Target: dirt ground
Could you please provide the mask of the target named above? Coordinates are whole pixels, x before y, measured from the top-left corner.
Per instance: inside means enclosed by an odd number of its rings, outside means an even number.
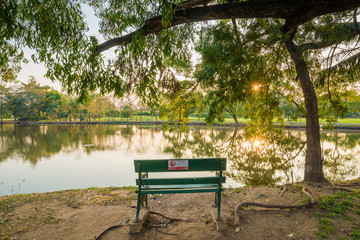
[[[304,202],[308,197],[301,192],[302,184],[287,186],[287,190],[280,197],[281,187],[250,187],[235,189],[226,189],[222,196],[222,207],[221,211],[225,227],[222,231],[218,231],[210,212],[214,199],[214,193],[184,194],[173,194],[158,196],[151,196],[149,203],[152,211],[161,213],[169,217],[187,219],[188,221],[172,221],[151,213],[139,234],[129,234],[129,224],[135,216],[135,209],[130,206],[136,206],[136,194],[133,188],[110,188],[73,190],[50,193],[29,194],[5,197],[0,197],[0,239],[43,240],[88,240],[95,239],[106,229],[112,226],[121,224],[120,227],[115,227],[107,231],[101,236],[101,240],[130,239],[253,239],[317,239],[319,220],[313,214],[320,209],[317,205],[311,208],[293,209],[268,209],[257,207],[247,207],[240,213],[241,221],[239,232],[234,225],[234,211],[237,204],[246,201],[274,204],[299,204]],[[341,219],[335,219],[335,225],[336,231],[328,235],[328,239],[336,239],[347,234],[351,228],[349,222]],[[308,190],[314,198],[320,199],[324,196],[335,193],[335,189],[329,186],[307,186]],[[359,218],[354,220],[359,222]]]

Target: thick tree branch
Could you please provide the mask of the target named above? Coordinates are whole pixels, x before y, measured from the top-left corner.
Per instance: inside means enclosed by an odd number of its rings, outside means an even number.
[[[339,44],[344,41],[349,40],[359,35],[360,35],[360,30],[358,29],[359,30],[355,30],[347,34],[344,34],[343,37],[339,37],[338,39],[331,41],[324,41],[312,43],[306,43],[299,46],[299,48],[302,52],[308,50],[313,50],[326,48],[336,44]]]
[[[205,6],[209,4],[212,0],[188,0],[190,1],[186,1],[180,4],[176,7],[176,10],[180,10],[184,9],[189,8],[200,6]]]
[[[360,60],[360,52],[359,52],[343,60],[335,65],[323,70],[322,72],[324,72],[328,74],[341,68],[345,66],[351,65],[352,64],[357,65]],[[322,77],[324,77],[323,75]]]
[[[187,23],[213,20],[237,18],[276,18],[287,19],[286,23],[282,29],[283,33],[289,31],[309,20],[325,14],[353,9],[360,6],[360,0],[319,0],[315,1],[311,0],[305,0],[301,1],[295,0],[251,0],[253,1],[236,2],[214,5],[197,7],[193,7],[177,10],[175,12],[173,20],[171,22],[171,26],[175,26]],[[160,32],[163,28],[162,23],[162,16],[158,16],[148,20],[143,27],[127,35],[109,40],[101,44],[96,47],[96,55],[113,47],[130,43],[135,35],[135,34],[140,33],[147,35]]]
[[[352,23],[354,23],[355,31],[359,31],[359,25],[357,21],[357,10],[354,10],[353,17],[354,22]]]

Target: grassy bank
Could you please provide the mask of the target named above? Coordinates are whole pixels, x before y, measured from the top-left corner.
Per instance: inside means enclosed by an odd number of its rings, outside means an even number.
[[[81,121],[78,119],[74,119],[70,121],[65,119],[49,120],[43,120],[37,122],[72,122],[79,123],[83,122],[84,123],[89,122],[112,123],[112,122],[117,123],[161,123],[166,122],[165,120],[157,119],[154,117],[149,117],[147,116],[142,118],[138,117],[137,119],[133,117],[128,119],[122,118],[95,118],[90,121]],[[338,122],[335,124],[348,124],[352,125],[356,124],[360,125],[360,118],[345,118],[343,119],[338,119]],[[205,123],[205,118],[189,117],[189,123]],[[306,118],[301,118],[296,121],[285,121],[284,124],[306,124]],[[234,118],[225,118],[223,124],[235,124]],[[238,123],[244,123],[242,124],[248,123],[249,119],[242,118],[238,118]],[[326,120],[320,118],[320,124],[327,124]],[[3,122],[14,122],[14,119],[4,119]]]

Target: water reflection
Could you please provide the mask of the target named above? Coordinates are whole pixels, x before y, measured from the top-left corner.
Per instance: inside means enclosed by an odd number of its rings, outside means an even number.
[[[351,132],[350,133],[330,132],[325,132],[321,134],[322,140],[322,145],[324,160],[324,165],[326,177],[331,181],[340,181],[346,179],[353,179],[358,177],[359,153],[360,134]]]
[[[233,180],[231,184],[254,185],[288,183],[302,181],[306,138],[304,131],[284,130],[277,129],[269,132],[260,134],[255,131],[246,134],[244,129],[222,128],[206,128],[194,127],[186,132],[163,132],[160,127],[152,126],[85,125],[0,125],[0,170],[6,171],[7,163],[20,160],[24,165],[29,164],[34,170],[46,160],[50,165],[53,159],[64,161],[64,155],[68,159],[72,159],[69,165],[76,165],[74,161],[88,159],[95,162],[94,170],[104,169],[104,163],[91,158],[96,155],[96,159],[105,159],[112,162],[123,171],[123,179],[130,178],[132,183],[133,177],[132,160],[138,158],[164,158],[227,157],[229,163],[227,175]],[[360,133],[322,132],[321,136],[326,177],[332,181],[358,178]],[[89,176],[83,176],[83,186],[89,184],[86,179],[98,175],[86,168],[90,160],[81,163]],[[112,183],[104,183],[111,185],[129,185],[129,181],[120,183],[118,178]],[[103,170],[105,178],[110,178],[110,173]],[[0,175],[0,182],[8,181]],[[114,177],[120,170],[113,169]],[[71,171],[65,167],[63,171]]]

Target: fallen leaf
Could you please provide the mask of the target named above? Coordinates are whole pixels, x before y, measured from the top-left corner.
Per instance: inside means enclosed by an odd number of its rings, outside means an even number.
[[[240,231],[240,227],[236,227],[235,231],[236,233]]]

